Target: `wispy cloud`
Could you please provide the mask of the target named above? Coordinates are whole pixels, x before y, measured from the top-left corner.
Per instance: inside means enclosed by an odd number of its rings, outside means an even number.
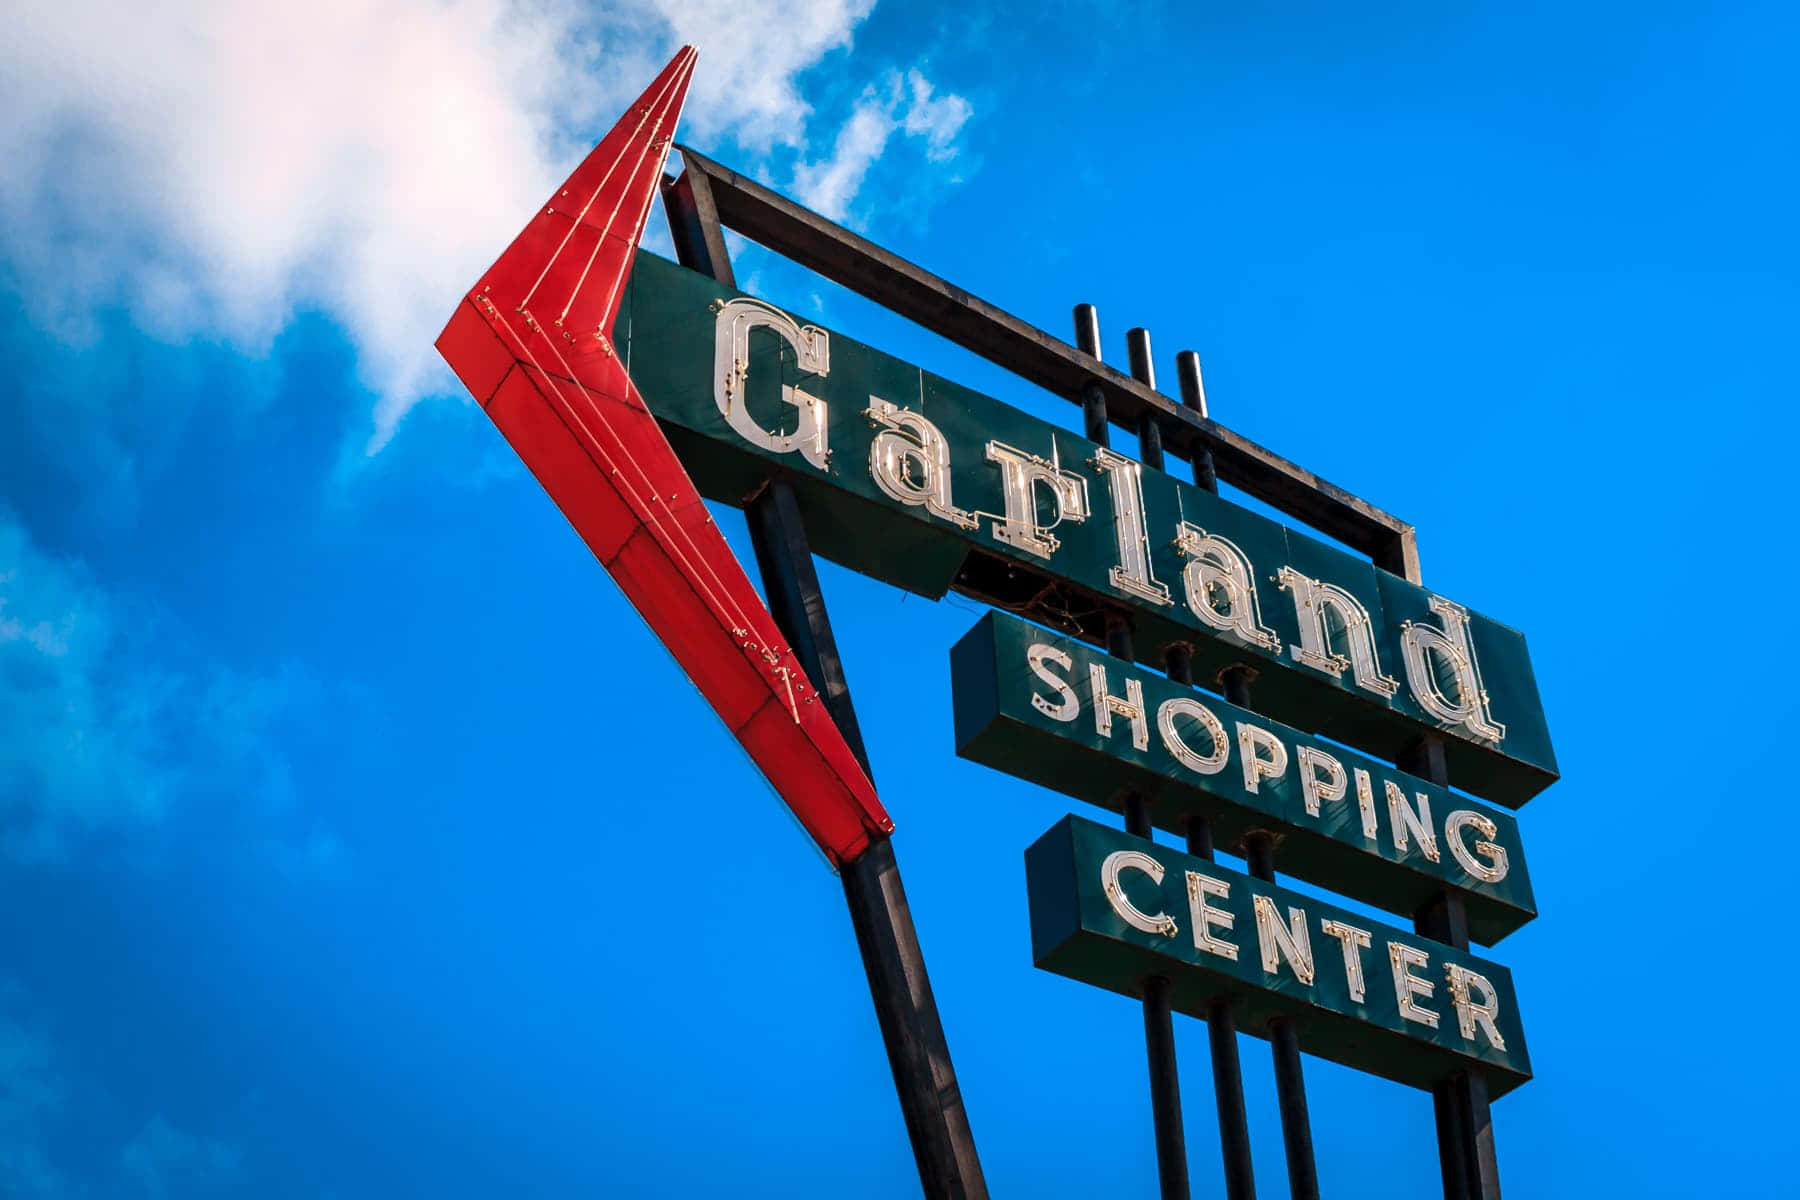
[[[296,669],[265,677],[249,676],[180,650],[178,667],[157,650],[181,641],[140,610],[121,611],[120,602],[95,582],[83,564],[46,554],[12,515],[0,507],[0,850],[17,863],[53,862],[104,844],[138,855],[153,854],[170,822],[192,807],[227,799],[236,814],[255,823],[249,842],[265,849],[273,866],[291,873],[330,874],[340,867],[338,846],[326,833],[305,829],[286,760],[269,747],[268,728],[307,688]]]
[[[710,138],[731,136],[748,152],[765,151],[775,146],[804,148],[814,110],[802,93],[800,77],[831,52],[851,47],[855,30],[875,7],[875,0],[649,0],[648,6],[671,33],[666,45],[694,44],[702,55],[691,86],[686,120],[697,135]],[[613,20],[613,10],[603,9],[597,21]]]
[[[14,983],[0,980],[0,1194],[34,1200],[73,1200],[77,1197],[110,1196],[163,1200],[167,1197],[225,1196],[241,1193],[240,1151],[228,1142],[184,1131],[159,1114],[150,1114],[125,1143],[99,1146],[90,1122],[95,1110],[117,1109],[117,1100],[81,1064],[33,1006],[29,996]]]
[[[840,132],[830,154],[821,160],[799,164],[794,175],[795,196],[819,212],[840,221],[850,217],[851,204],[859,194],[869,170],[897,132],[923,141],[926,159],[936,163],[947,163],[958,154],[957,138],[973,111],[967,99],[953,93],[936,97],[933,85],[916,69],[903,76],[894,72],[882,86],[866,88]]]
[[[750,152],[805,153],[815,117],[800,79],[832,52],[848,47],[874,0],[619,0],[596,9],[566,0],[402,0],[276,5],[187,0],[149,6],[91,0],[23,7],[0,42],[0,248],[34,318],[70,340],[94,336],[96,310],[122,305],[155,337],[220,341],[260,354],[298,310],[329,312],[357,345],[364,379],[378,394],[370,446],[382,444],[414,401],[448,384],[430,344],[453,300],[584,148],[682,40],[703,52],[689,111],[690,128],[703,138],[733,138]],[[914,72],[902,108],[851,115],[832,167],[811,168],[807,180],[841,208],[855,193],[884,120],[926,140],[932,158],[946,156],[968,109],[955,95],[934,99],[931,85]]]
[[[957,138],[972,114],[972,105],[963,97],[953,93],[940,96],[934,95],[934,87],[918,70],[908,71],[907,82],[910,98],[903,123],[906,134],[926,139],[928,159],[938,162],[948,162],[958,154]]]
[[[238,1193],[241,1151],[230,1143],[185,1132],[158,1114],[151,1117],[120,1153],[120,1174],[150,1200],[211,1194]]]
[[[0,511],[0,730],[0,843],[15,857],[33,861],[59,857],[74,838],[151,828],[166,811],[177,770],[159,743],[156,727],[168,718],[178,681],[150,668],[136,670],[127,684],[109,663],[118,640],[111,609],[103,593],[77,565],[59,562],[41,553],[22,526]]]
[[[0,1192],[10,1196],[55,1197],[64,1194],[65,1177],[50,1156],[47,1133],[67,1109],[70,1089],[48,1032],[24,1011],[26,998],[16,985],[0,982]]]

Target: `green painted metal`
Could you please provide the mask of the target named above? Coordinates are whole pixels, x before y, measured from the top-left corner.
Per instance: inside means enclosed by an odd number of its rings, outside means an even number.
[[[1240,1031],[1262,1036],[1271,1017],[1293,1018],[1304,1052],[1423,1089],[1468,1069],[1482,1073],[1495,1098],[1529,1080],[1531,1069],[1511,975],[1507,968],[1118,830],[1070,816],[1058,823],[1026,852],[1034,962],[1042,969],[1126,995],[1140,997],[1146,976],[1169,979],[1174,1009],[1202,1017],[1210,1000],[1232,997]],[[1168,919],[1163,931],[1148,931],[1131,925],[1105,889],[1102,866],[1115,851],[1148,855],[1163,871],[1161,880],[1129,863],[1117,875],[1122,900],[1144,915]],[[1310,951],[1311,979],[1307,981],[1255,913],[1258,895],[1271,901],[1273,918],[1292,934],[1296,910]],[[1326,921],[1366,933],[1369,946],[1356,950],[1364,991],[1354,999],[1344,938],[1327,933]],[[1416,1016],[1435,1019],[1435,1027],[1403,1016],[1391,945],[1401,947],[1416,960],[1403,966]],[[1218,912],[1202,931],[1193,895]],[[1492,1005],[1491,1032],[1474,1016],[1474,1008]],[[1452,980],[1459,974],[1468,1004],[1459,1004]],[[1213,937],[1215,949],[1202,949],[1202,932]],[[1235,959],[1219,952],[1234,947]]]
[[[954,648],[951,655],[957,754],[1080,800],[1121,812],[1127,792],[1144,796],[1154,826],[1180,834],[1189,815],[1207,816],[1219,846],[1233,847],[1253,828],[1279,834],[1282,870],[1359,901],[1409,917],[1449,887],[1463,893],[1473,940],[1490,945],[1535,917],[1535,906],[1516,820],[1510,815],[1274,721],[1009,615],[990,612]],[[1257,774],[1251,791],[1240,737],[1244,728],[1266,731],[1281,745],[1286,766],[1273,778]],[[1313,814],[1303,784],[1302,748],[1339,763],[1346,786],[1342,799],[1312,798]],[[1210,772],[1183,763],[1177,753],[1218,759],[1221,749],[1189,704],[1213,714],[1226,734],[1222,763]],[[1435,840],[1427,844],[1392,810],[1386,785],[1391,780]],[[1138,720],[1097,704],[1095,667],[1114,703],[1140,702]],[[1458,850],[1472,858],[1478,871],[1505,874],[1489,882],[1460,862]],[[1359,796],[1357,771],[1368,774],[1368,801]],[[1320,765],[1311,775],[1329,781],[1330,768]],[[1483,841],[1499,848],[1502,855],[1477,848]],[[1459,817],[1472,812],[1492,826]]]
[[[1430,593],[1344,552],[1153,469],[1140,475],[1148,575],[1170,593],[1165,605],[1120,586],[1121,539],[1111,477],[1095,461],[1100,448],[1075,434],[828,330],[828,361],[820,371],[802,370],[794,345],[769,327],[747,333],[747,370],[732,398],[766,432],[794,432],[802,410],[783,395],[824,404],[826,455],[810,463],[800,450],[756,446],[728,422],[714,393],[719,309],[744,295],[707,277],[640,252],[615,336],[635,382],[704,495],[740,505],[775,471],[793,480],[815,551],[853,569],[933,599],[954,588],[1049,621],[1061,611],[1091,637],[1097,610],[1123,607],[1133,614],[1137,652],[1150,662],[1172,641],[1192,644],[1196,679],[1240,661],[1259,668],[1258,704],[1298,724],[1387,758],[1398,757],[1425,727],[1445,731],[1452,777],[1473,792],[1514,808],[1556,780],[1556,764],[1524,640],[1516,631],[1469,612],[1469,640],[1501,737],[1484,741],[1469,723],[1450,724],[1421,704],[1402,664],[1407,624],[1439,628]],[[1391,696],[1296,659],[1303,634],[1295,590],[1282,585],[1282,568],[1292,568],[1353,595],[1365,610],[1379,672],[1396,684]],[[945,440],[951,506],[972,518],[971,528],[883,491],[871,473],[871,448],[881,428],[871,417],[872,396],[929,419]],[[1090,512],[1085,520],[1063,519],[1051,532],[1058,545],[1046,559],[996,537],[1004,510],[1001,468],[988,458],[990,443],[1039,457],[1082,480]],[[1248,558],[1261,642],[1209,625],[1200,609],[1226,607],[1223,592],[1193,586],[1192,559],[1175,544],[1181,524],[1227,540]],[[1327,655],[1346,655],[1345,623],[1334,613],[1327,623]],[[1448,700],[1462,698],[1441,656],[1430,661]],[[1040,521],[1053,518],[1049,488],[1033,491]]]

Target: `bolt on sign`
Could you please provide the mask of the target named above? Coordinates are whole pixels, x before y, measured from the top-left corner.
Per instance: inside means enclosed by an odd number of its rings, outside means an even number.
[[[1172,1008],[1198,1017],[1216,997],[1231,995],[1240,1007],[1239,1029],[1258,1033],[1272,1017],[1294,1018],[1303,1051],[1361,1070],[1426,1089],[1460,1071],[1475,1070],[1486,1076],[1491,1095],[1500,1096],[1532,1077],[1509,969],[1110,827],[1069,816],[1043,835],[1025,854],[1034,960],[1040,968],[1123,994],[1140,996],[1146,975],[1170,979]]]
[[[1463,894],[1473,940],[1490,945],[1536,916],[1516,822],[1512,816],[1129,663],[1005,614],[991,612],[951,651],[957,754],[1070,796],[1121,811],[1128,792],[1144,800],[1153,825],[1180,834],[1189,815],[1207,815],[1220,844],[1234,844],[1253,828],[1280,833],[1283,868],[1290,873],[1390,912],[1411,915],[1449,887]]]
[[[1146,656],[1168,642],[1193,643],[1197,676],[1243,660],[1260,665],[1259,702],[1334,739],[1392,759],[1426,729],[1444,733],[1452,774],[1485,798],[1516,808],[1556,778],[1556,765],[1524,639],[1516,631],[1350,555],[1041,420],[651,255],[639,254],[617,329],[633,379],[704,496],[740,505],[778,468],[798,490],[815,551],[853,569],[934,599],[955,587],[992,600],[996,574],[1059,580],[1087,605],[1130,609]]]

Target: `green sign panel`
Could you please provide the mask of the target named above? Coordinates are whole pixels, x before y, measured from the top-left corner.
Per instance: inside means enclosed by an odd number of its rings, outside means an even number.
[[[1034,961],[1039,968],[1127,995],[1141,996],[1143,978],[1159,975],[1170,980],[1172,1008],[1199,1017],[1218,996],[1236,1000],[1240,1030],[1260,1034],[1271,1017],[1293,1018],[1303,1051],[1424,1089],[1462,1070],[1479,1069],[1496,1097],[1532,1077],[1510,972],[1506,968],[1115,829],[1067,816],[1026,851]]]
[[[615,335],[633,378],[704,495],[739,505],[778,467],[796,485],[815,551],[851,568],[935,599],[954,586],[1005,606],[1025,608],[1053,580],[1079,603],[1128,607],[1137,623],[1136,645],[1149,661],[1166,642],[1192,643],[1198,678],[1238,661],[1259,666],[1258,704],[1340,741],[1394,758],[1426,727],[1446,732],[1451,776],[1462,786],[1514,808],[1556,779],[1556,763],[1522,635],[1356,558],[992,399],[786,313],[649,254],[640,252]]]
[[[1144,796],[1154,825],[1180,834],[1190,813],[1211,818],[1219,844],[1232,846],[1251,828],[1280,834],[1282,870],[1363,902],[1400,914],[1413,914],[1449,886],[1463,892],[1473,940],[1490,945],[1536,916],[1516,821],[1506,814],[1128,663],[1005,614],[990,613],[951,651],[957,754],[1076,798],[1119,811],[1128,792]]]

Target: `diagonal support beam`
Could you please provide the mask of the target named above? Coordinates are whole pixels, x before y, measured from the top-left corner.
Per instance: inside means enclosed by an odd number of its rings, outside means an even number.
[[[987,1193],[970,1127],[891,840],[883,837],[841,871],[841,880],[925,1195],[934,1199],[985,1197]],[[785,480],[776,479],[751,501],[746,510],[770,608],[855,755],[868,772],[868,759],[794,492]]]
[[[892,842],[884,836],[841,869],[840,877],[924,1195],[931,1200],[985,1200],[987,1189]],[[776,477],[746,504],[746,514],[770,612],[865,775],[872,773],[801,514],[791,483]],[[704,177],[685,171],[680,179],[664,179],[662,193],[680,263],[730,284],[731,266]]]

